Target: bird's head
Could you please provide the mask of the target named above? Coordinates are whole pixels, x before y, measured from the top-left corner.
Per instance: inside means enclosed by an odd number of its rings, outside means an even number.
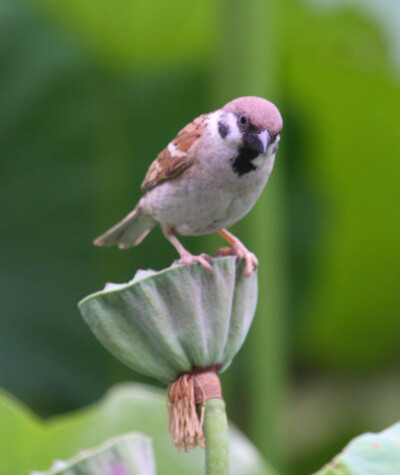
[[[225,105],[221,110],[217,121],[218,132],[221,138],[231,147],[238,151],[245,149],[254,153],[256,157],[258,154],[266,155],[271,155],[276,152],[278,145],[282,128],[282,118],[280,112],[274,104],[262,98],[251,96],[246,96],[235,99]]]

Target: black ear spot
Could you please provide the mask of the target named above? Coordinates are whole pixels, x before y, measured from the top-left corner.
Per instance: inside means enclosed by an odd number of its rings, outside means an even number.
[[[221,137],[221,138],[225,138],[229,133],[229,127],[225,122],[221,121],[218,124],[218,130]]]

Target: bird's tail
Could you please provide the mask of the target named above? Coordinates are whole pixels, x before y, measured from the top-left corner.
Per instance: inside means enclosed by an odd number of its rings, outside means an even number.
[[[97,246],[110,246],[114,244],[117,244],[119,248],[123,249],[140,244],[142,241],[156,224],[156,221],[148,215],[144,214],[138,206],[122,220],[103,234],[98,237],[94,240],[93,244]]]

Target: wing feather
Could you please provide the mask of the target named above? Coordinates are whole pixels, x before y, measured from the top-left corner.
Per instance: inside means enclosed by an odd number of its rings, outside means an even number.
[[[150,166],[147,172],[144,180],[141,186],[142,191],[147,191],[153,188],[159,184],[180,174],[195,161],[197,148],[201,136],[205,126],[205,121],[209,114],[203,114],[186,126],[179,132],[174,140],[163,150],[160,153]]]

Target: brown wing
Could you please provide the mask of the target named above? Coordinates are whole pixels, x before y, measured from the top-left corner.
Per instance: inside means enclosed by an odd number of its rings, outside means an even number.
[[[186,126],[178,133],[176,137],[157,157],[150,166],[147,172],[144,180],[141,186],[142,191],[147,191],[161,183],[176,176],[191,165],[195,159],[198,140],[202,134],[208,114],[203,114]]]

